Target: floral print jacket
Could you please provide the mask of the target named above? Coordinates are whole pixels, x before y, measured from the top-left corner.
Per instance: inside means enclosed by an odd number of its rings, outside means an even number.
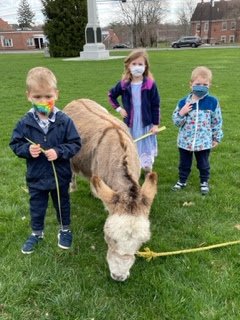
[[[220,142],[223,136],[222,127],[222,118],[221,111],[218,100],[215,97],[207,95],[195,102],[191,111],[187,114],[183,116],[180,115],[179,112],[186,102],[191,101],[191,94],[186,97],[180,100],[174,112],[172,117],[174,124],[180,128],[179,130],[177,142],[178,147],[184,149],[191,151],[199,151],[212,148],[212,141]]]

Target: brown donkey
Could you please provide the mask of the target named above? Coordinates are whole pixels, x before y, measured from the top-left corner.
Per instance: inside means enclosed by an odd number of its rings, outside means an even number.
[[[122,121],[112,115],[104,108],[92,100],[83,99],[73,101],[66,106],[63,111],[72,118],[82,138],[82,148],[71,160],[73,175],[79,174],[90,180],[91,188],[94,194],[101,199],[109,214],[104,226],[105,241],[108,245],[107,259],[111,275],[114,280],[123,281],[129,277],[131,268],[135,260],[135,255],[143,243],[150,239],[150,231],[149,214],[151,205],[157,190],[157,174],[153,172],[147,175],[141,188],[139,184],[140,172],[140,165],[136,147],[127,127]],[[72,185],[72,189],[76,188],[75,176]]]

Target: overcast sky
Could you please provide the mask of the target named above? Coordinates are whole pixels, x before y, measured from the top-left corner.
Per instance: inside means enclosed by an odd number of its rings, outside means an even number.
[[[119,5],[116,0],[115,1],[109,0],[97,0],[97,7],[100,25],[102,27],[104,27],[115,20],[116,21],[118,15],[117,13],[119,9]],[[17,23],[17,10],[20,0],[0,0],[0,18],[1,18],[9,23]],[[43,23],[44,17],[42,14],[42,4],[41,0],[28,0],[29,5],[30,5],[32,10],[35,14],[35,24],[39,24]],[[176,17],[177,8],[179,8],[183,0],[168,0],[170,12],[168,16],[170,21],[174,21]]]

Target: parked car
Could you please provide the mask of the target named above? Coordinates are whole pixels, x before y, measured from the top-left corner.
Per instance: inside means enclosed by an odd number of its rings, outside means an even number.
[[[121,43],[115,45],[114,44],[113,49],[118,49],[127,48],[131,48],[129,46],[125,44],[119,44]]]
[[[196,36],[188,36],[184,37],[181,37],[179,40],[172,42],[171,46],[174,48],[187,47],[191,47],[195,48],[201,45],[201,38]]]

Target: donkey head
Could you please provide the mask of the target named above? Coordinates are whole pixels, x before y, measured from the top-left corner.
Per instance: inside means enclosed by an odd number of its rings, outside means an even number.
[[[133,196],[131,191],[128,196],[124,193],[119,194],[107,186],[99,177],[94,176],[90,179],[97,195],[103,202],[105,206],[109,211],[109,215],[105,223],[104,228],[105,240],[108,245],[107,259],[111,275],[114,280],[120,281],[124,281],[129,277],[131,268],[135,260],[135,255],[143,243],[150,239],[150,224],[148,219],[151,205],[157,190],[157,173],[151,173],[147,175],[141,189],[140,186],[137,195]]]

